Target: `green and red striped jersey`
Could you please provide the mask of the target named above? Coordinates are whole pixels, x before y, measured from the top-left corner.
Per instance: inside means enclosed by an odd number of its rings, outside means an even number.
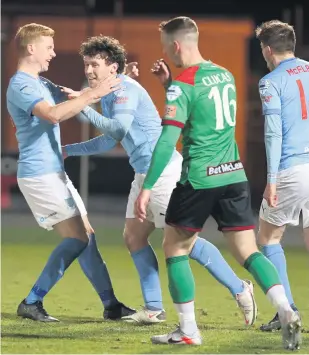
[[[239,157],[239,153],[235,137],[236,113],[236,90],[234,76],[227,70],[209,61],[207,61],[186,69],[172,82],[166,93],[166,109],[162,124],[176,126],[182,128],[183,163],[180,183],[190,182],[195,189],[211,188],[246,181],[246,175]]]

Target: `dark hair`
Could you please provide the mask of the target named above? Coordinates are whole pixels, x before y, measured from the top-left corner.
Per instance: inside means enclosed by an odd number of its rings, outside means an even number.
[[[291,52],[295,52],[296,39],[295,32],[293,27],[287,23],[284,23],[278,20],[273,20],[264,23],[258,27],[255,32],[258,40],[265,46],[269,46],[273,51],[278,53]]]
[[[124,70],[127,57],[126,58],[127,54],[124,47],[120,44],[118,40],[108,36],[99,35],[99,36],[90,37],[87,41],[82,43],[79,52],[81,56],[85,56],[94,57],[98,55],[105,60],[108,65],[115,63],[119,64],[118,65],[117,73],[122,73]]]
[[[161,22],[159,26],[159,30],[166,33],[167,34],[171,34],[177,31],[181,30],[185,30],[185,31],[198,33],[198,28],[195,22],[195,21],[188,17],[182,16],[178,17],[176,17],[171,19],[167,21]]]

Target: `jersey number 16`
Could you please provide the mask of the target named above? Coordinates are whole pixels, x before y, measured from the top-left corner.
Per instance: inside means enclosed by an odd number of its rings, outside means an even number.
[[[236,122],[236,111],[237,105],[235,99],[229,99],[229,92],[231,89],[234,93],[236,92],[234,84],[226,84],[223,88],[221,93],[218,86],[213,86],[209,93],[208,98],[214,100],[216,115],[216,130],[220,130],[224,129],[225,122],[230,126],[235,126]]]

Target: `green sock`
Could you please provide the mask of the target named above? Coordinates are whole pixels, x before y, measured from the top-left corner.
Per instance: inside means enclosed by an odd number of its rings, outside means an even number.
[[[250,272],[265,294],[272,286],[276,285],[281,284],[280,278],[278,273],[275,267],[263,254],[259,252],[254,252],[256,253],[251,254],[245,262],[244,267]]]
[[[169,284],[169,290],[174,303],[185,303],[194,300],[195,290],[195,284],[193,275],[190,267],[189,260],[188,256],[184,255],[184,256],[171,257],[166,260],[167,265],[167,269]]]

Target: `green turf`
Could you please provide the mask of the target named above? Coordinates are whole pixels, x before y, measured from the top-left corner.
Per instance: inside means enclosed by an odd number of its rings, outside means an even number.
[[[195,263],[191,263],[196,280],[196,298],[197,318],[205,343],[200,347],[155,346],[150,343],[150,337],[155,334],[159,334],[172,330],[178,321],[167,288],[167,281],[163,256],[160,247],[161,236],[159,232],[153,237],[160,262],[163,294],[169,321],[164,325],[148,326],[136,326],[119,322],[102,322],[102,307],[98,298],[85,277],[81,272],[78,264],[74,263],[64,277],[46,298],[44,305],[50,314],[61,319],[59,324],[45,324],[19,319],[15,316],[18,303],[25,297],[58,240],[52,232],[48,233],[36,228],[32,229],[8,228],[2,231],[2,353],[53,353],[57,354],[70,353],[121,353],[251,353],[255,354],[282,353],[280,333],[263,333],[258,330],[259,325],[273,317],[273,311],[266,298],[257,287],[255,292],[259,308],[259,316],[256,326],[250,329],[245,329],[242,318],[237,309],[234,301],[227,290],[220,285],[200,266]],[[107,229],[96,232],[100,248],[109,268],[116,293],[119,299],[132,307],[139,307],[143,304],[136,271],[128,253],[122,244],[120,230]],[[288,249],[287,254],[292,288],[296,302],[302,313],[304,328],[308,329],[309,308],[308,263],[306,253],[298,249]],[[247,272],[239,267],[226,252],[223,252],[240,277],[249,278]],[[304,342],[300,353],[309,353],[309,338],[308,331],[302,335]]]

